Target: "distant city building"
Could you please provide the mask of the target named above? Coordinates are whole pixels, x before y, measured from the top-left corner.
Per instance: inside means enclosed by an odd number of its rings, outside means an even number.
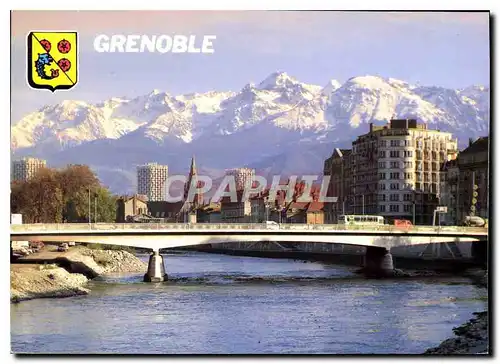
[[[166,200],[166,183],[168,176],[168,166],[155,163],[148,163],[148,164],[137,167],[138,194],[145,195],[147,196],[148,201],[162,201]]]
[[[337,148],[325,164],[325,173],[329,172],[331,177],[329,189],[340,195],[337,204],[327,206],[329,222],[335,222],[341,214],[383,215],[390,222],[396,219],[415,220],[415,224],[432,224],[433,213],[438,204],[440,192],[440,172],[443,162],[455,159],[458,152],[457,141],[450,133],[427,129],[427,124],[421,124],[413,119],[394,119],[384,126],[375,126],[371,123],[369,132],[358,137],[352,144],[351,154]]]
[[[220,223],[221,221],[221,210],[220,203],[211,203],[202,207],[197,210],[197,222],[200,223]]]
[[[324,215],[324,202],[313,201],[311,202],[293,202],[289,204],[286,210],[286,222],[290,223],[309,224],[325,224]]]
[[[226,170],[226,175],[235,177],[236,189],[237,191],[244,190],[246,186],[252,186],[252,183],[255,176],[255,171],[254,169],[246,168],[236,168],[234,169],[230,169]]]
[[[201,188],[201,181],[198,180],[197,167],[196,169],[195,157],[193,156],[191,161],[191,165],[190,170],[185,187],[184,194],[184,200],[187,200],[190,187],[195,185],[197,188]],[[196,193],[192,201],[188,201],[190,210],[197,209],[203,205],[203,193]]]
[[[46,167],[46,161],[41,159],[33,158],[24,158],[20,160],[12,161],[11,181],[22,181],[24,182],[29,180],[35,176],[40,170]]]
[[[449,161],[445,161],[441,169],[441,182],[439,201],[440,206],[447,206],[447,213],[443,214],[440,214],[441,223],[447,225],[457,225],[458,222],[459,194],[458,184],[459,180],[459,173],[458,160],[456,159]]]
[[[175,202],[159,201],[149,201],[147,203],[149,214],[154,218],[159,218],[166,222],[183,222],[181,212],[184,202],[182,201]]]
[[[330,176],[330,180],[327,191],[327,197],[338,197],[338,203],[326,202],[324,205],[324,217],[326,223],[337,223],[338,216],[346,214],[352,214],[352,193],[351,189],[352,155],[352,150],[335,148],[332,156],[325,161],[324,170],[324,176]]]
[[[248,223],[252,222],[252,216],[251,201],[248,199],[242,200],[243,191],[241,190],[237,192],[237,202],[231,202],[230,196],[225,196],[220,200],[221,221],[227,223]]]
[[[139,215],[148,215],[148,209],[147,202],[142,195],[135,195],[133,196],[123,196],[117,199],[116,206],[116,223],[124,223],[128,221],[133,217]]]
[[[479,216],[487,219],[489,215],[489,198],[488,194],[489,190],[489,137],[482,137],[474,141],[470,140],[469,146],[458,155],[458,161],[459,177],[457,189],[458,189],[458,200],[457,223],[461,223],[466,216]]]
[[[192,187],[201,188],[202,186],[202,182],[198,180],[198,177],[195,160],[195,158],[193,155],[191,162],[190,170],[184,189],[183,201],[183,205],[179,214],[180,218],[182,222],[191,223],[197,223],[197,210],[203,206],[203,193],[196,193],[192,198],[189,196],[189,192]]]

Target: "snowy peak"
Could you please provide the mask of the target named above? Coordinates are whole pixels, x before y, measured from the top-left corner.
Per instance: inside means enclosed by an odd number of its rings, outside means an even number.
[[[341,83],[336,80],[332,79],[321,89],[321,95],[328,96],[339,88],[341,87]]]
[[[49,147],[61,150],[92,141],[104,139],[119,139],[133,132],[134,141],[150,140],[159,145],[166,145],[172,142],[185,144],[198,142],[211,144],[212,138],[236,135],[240,138],[256,138],[252,143],[259,146],[262,133],[286,135],[283,145],[289,145],[298,142],[328,142],[332,136],[349,139],[359,131],[355,130],[364,124],[385,122],[393,117],[415,118],[434,127],[464,135],[483,135],[489,129],[489,88],[478,85],[456,90],[435,86],[416,86],[402,80],[371,75],[353,77],[342,84],[333,79],[322,87],[301,82],[284,72],[274,72],[258,84],[248,83],[238,91],[213,91],[174,96],[158,89],[134,98],[116,97],[94,104],[82,101],[68,100],[52,106],[47,106],[27,115],[12,126],[12,149]]]
[[[300,83],[296,79],[290,76],[285,72],[278,71],[271,74],[260,83],[256,88],[263,90],[274,90],[281,89],[289,87],[293,87],[295,85]]]

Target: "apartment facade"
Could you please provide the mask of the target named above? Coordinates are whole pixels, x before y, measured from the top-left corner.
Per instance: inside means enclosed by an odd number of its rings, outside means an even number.
[[[440,214],[440,220],[442,225],[457,225],[459,220],[458,216],[459,202],[459,192],[458,185],[460,173],[458,165],[458,158],[450,161],[445,161],[441,170],[441,182],[439,202],[441,206],[446,206],[447,210],[446,214]]]
[[[11,177],[11,181],[20,181],[25,182],[29,180],[35,176],[41,169],[46,168],[46,160],[39,159],[35,158],[23,158],[20,160],[12,161]]]
[[[358,137],[352,144],[350,176],[346,176],[344,171],[344,181],[351,192],[351,196],[347,196],[350,209],[347,213],[385,216],[389,223],[395,219],[410,219],[416,224],[431,224],[434,211],[438,205],[440,190],[441,167],[444,161],[455,159],[458,151],[456,139],[449,133],[428,129],[426,124],[422,124],[413,119],[394,119],[384,126],[375,126],[371,123],[369,132]],[[332,182],[342,179],[338,170],[333,170]],[[337,204],[337,216],[339,213],[339,204]]]
[[[242,191],[238,191],[237,196],[237,201],[232,202],[229,196],[225,196],[221,199],[220,206],[221,218],[221,222],[226,223],[248,223],[252,222],[252,208],[250,199],[243,200],[243,196]]]
[[[327,197],[337,197],[337,202],[326,202],[324,205],[324,218],[326,223],[337,223],[339,215],[354,213],[352,189],[352,150],[335,148],[331,157],[326,160],[324,166],[324,175],[330,177],[327,193]]]
[[[129,217],[132,217],[138,215],[143,215],[148,214],[148,210],[147,201],[140,195],[136,195],[132,196],[123,196],[117,200],[116,205],[117,205],[116,212],[116,223],[123,223],[127,221]]]
[[[458,200],[457,223],[461,223],[466,216],[479,216],[487,219],[489,215],[489,198],[488,194],[489,190],[489,137],[482,137],[473,142],[471,140],[469,146],[458,155],[458,161],[459,177],[457,189],[458,189]]]
[[[166,183],[168,176],[168,166],[155,163],[149,163],[138,167],[137,168],[137,182],[138,194],[146,195],[149,201],[166,201]]]
[[[233,169],[230,169],[226,170],[226,175],[229,176],[234,176],[236,185],[236,189],[237,191],[244,190],[246,185],[247,186],[252,186],[252,183],[255,176],[255,170],[250,168],[237,168]]]

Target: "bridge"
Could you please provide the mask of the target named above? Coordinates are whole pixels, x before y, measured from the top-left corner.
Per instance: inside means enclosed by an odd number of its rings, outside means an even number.
[[[146,281],[161,281],[166,277],[163,265],[163,258],[159,253],[159,249],[234,242],[306,242],[357,245],[367,247],[365,265],[370,268],[388,270],[393,270],[392,257],[389,252],[392,247],[422,244],[473,242],[487,241],[488,228],[466,227],[443,227],[425,226],[401,227],[390,225],[342,225],[324,224],[320,225],[300,224],[229,224],[225,223],[166,224],[160,223],[112,224],[105,223],[89,224],[68,224],[33,224],[11,225],[11,241],[22,241],[31,240],[49,242],[63,242],[74,241],[84,243],[98,243],[151,249],[153,253],[150,258],[148,270],[145,276]]]

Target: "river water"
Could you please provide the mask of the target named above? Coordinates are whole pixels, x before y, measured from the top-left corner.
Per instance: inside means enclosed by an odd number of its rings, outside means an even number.
[[[171,354],[317,354],[396,353],[419,354],[452,335],[452,328],[469,320],[472,312],[485,310],[488,290],[471,285],[466,278],[430,278],[383,280],[371,280],[355,276],[353,267],[312,262],[196,253],[164,254],[170,281],[156,284],[142,282],[142,274],[126,274],[103,276],[89,283],[91,293],[86,296],[52,299],[39,299],[11,305],[11,346],[14,353],[96,353]]]

